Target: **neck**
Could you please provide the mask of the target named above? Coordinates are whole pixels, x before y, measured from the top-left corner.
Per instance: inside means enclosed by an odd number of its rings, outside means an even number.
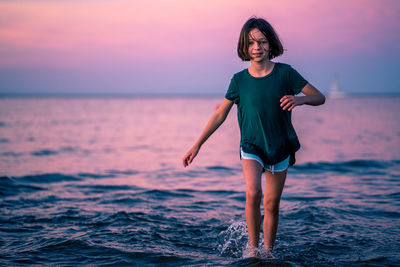
[[[254,75],[255,76],[263,76],[269,74],[272,70],[274,64],[275,63],[269,60],[264,60],[266,61],[258,62],[251,61],[251,64],[249,68],[250,73]]]

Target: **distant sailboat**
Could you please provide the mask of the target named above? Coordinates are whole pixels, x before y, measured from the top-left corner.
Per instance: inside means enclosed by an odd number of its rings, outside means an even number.
[[[343,98],[347,96],[344,92],[340,90],[339,84],[337,76],[336,75],[333,81],[329,91],[329,95],[328,97],[332,99],[336,99]]]

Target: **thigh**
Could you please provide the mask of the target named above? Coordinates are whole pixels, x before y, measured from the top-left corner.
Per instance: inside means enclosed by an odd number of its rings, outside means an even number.
[[[268,171],[264,172],[266,173],[266,179],[265,196],[272,199],[280,199],[285,183],[287,172],[287,170],[285,170],[281,172],[274,172],[274,174]]]
[[[255,160],[251,159],[242,159],[242,164],[244,177],[246,182],[246,187],[247,189],[258,190],[262,190],[261,182],[261,178],[263,170],[263,168],[259,162]]]

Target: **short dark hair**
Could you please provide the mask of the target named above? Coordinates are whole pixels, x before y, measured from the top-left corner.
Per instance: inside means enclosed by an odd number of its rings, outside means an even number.
[[[251,17],[243,26],[240,35],[237,48],[238,56],[244,61],[250,61],[251,58],[248,52],[249,42],[249,34],[252,29],[257,29],[266,37],[268,41],[270,46],[269,59],[272,59],[279,56],[283,54],[284,50],[281,42],[277,34],[273,28],[270,23],[263,19],[255,17]]]

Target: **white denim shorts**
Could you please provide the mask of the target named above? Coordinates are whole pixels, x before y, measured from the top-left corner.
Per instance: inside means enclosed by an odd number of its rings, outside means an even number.
[[[255,160],[260,163],[263,168],[273,173],[275,172],[279,172],[284,171],[289,167],[290,156],[289,156],[285,159],[273,165],[266,165],[261,159],[261,158],[256,155],[249,153],[244,152],[241,148],[241,155],[242,159],[250,159]]]

